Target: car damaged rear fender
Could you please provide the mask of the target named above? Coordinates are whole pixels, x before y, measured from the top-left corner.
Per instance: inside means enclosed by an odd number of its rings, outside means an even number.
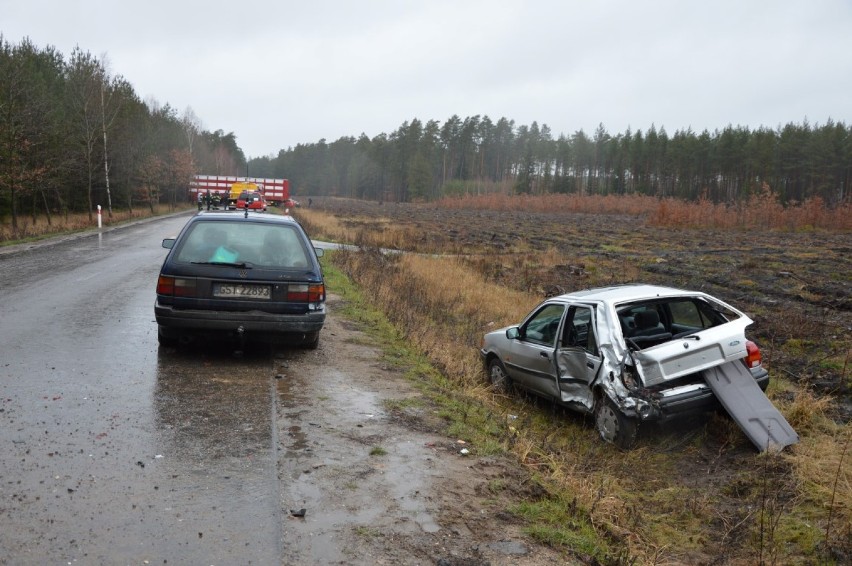
[[[624,387],[619,377],[609,373],[605,378],[600,379],[594,383],[595,399],[596,403],[604,396],[608,397],[625,416],[642,420],[659,420],[662,414],[659,404],[655,399],[641,395]]]
[[[626,363],[618,361],[618,357],[610,344],[605,344],[600,347],[604,358],[596,378],[591,384],[591,389],[594,393],[593,402],[597,403],[606,395],[625,416],[642,420],[658,420],[661,415],[659,404],[649,396],[643,396],[639,390],[628,388],[623,377],[626,370]],[[589,410],[594,411],[594,405]]]

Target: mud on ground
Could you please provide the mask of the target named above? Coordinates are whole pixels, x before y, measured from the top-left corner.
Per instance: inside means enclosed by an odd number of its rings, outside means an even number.
[[[282,491],[281,506],[285,511],[283,559],[284,563],[327,564],[476,566],[570,564],[570,558],[551,548],[538,546],[521,533],[522,521],[506,511],[514,501],[537,496],[535,484],[527,482],[528,473],[508,457],[478,457],[462,451],[475,448],[443,435],[442,424],[427,405],[419,402],[415,387],[395,368],[382,361],[382,354],[356,325],[333,315],[343,299],[332,295],[329,300],[330,316],[324,328],[319,350],[277,358],[279,475]]]

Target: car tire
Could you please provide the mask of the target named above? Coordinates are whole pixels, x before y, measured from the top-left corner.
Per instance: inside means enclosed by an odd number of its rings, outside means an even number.
[[[638,421],[623,414],[609,397],[602,395],[596,403],[595,416],[595,427],[602,439],[613,444],[622,449],[629,449],[635,445],[638,434]]]
[[[158,327],[158,342],[161,346],[168,347],[177,347],[179,341],[178,337],[169,335],[162,327]]]
[[[496,391],[506,392],[511,389],[511,379],[508,375],[504,366],[499,358],[493,357],[488,364],[488,378],[491,385]]]
[[[318,330],[315,332],[307,333],[304,338],[303,347],[310,350],[316,350],[319,345],[319,338],[320,334]]]

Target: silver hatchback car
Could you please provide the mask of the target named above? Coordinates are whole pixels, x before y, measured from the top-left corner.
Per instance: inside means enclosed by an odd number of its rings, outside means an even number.
[[[626,449],[635,442],[640,421],[662,421],[721,403],[760,449],[785,446],[799,439],[763,393],[770,381],[757,345],[745,337],[745,328],[754,321],[735,308],[705,293],[648,285],[635,284],[586,290],[549,298],[536,307],[520,324],[485,334],[480,354],[491,384],[500,388],[512,384],[568,407],[595,416],[595,426],[603,439]]]

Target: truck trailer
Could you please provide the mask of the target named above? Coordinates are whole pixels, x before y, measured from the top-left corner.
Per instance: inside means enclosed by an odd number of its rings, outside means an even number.
[[[212,202],[214,196],[218,194],[221,205],[230,208],[235,207],[236,200],[240,193],[245,190],[252,192],[256,191],[261,193],[266,201],[273,206],[286,205],[290,198],[290,184],[288,179],[274,179],[251,177],[196,175],[190,183],[190,197],[192,201],[198,201],[198,196],[200,192],[203,199],[208,198],[208,202]]]

